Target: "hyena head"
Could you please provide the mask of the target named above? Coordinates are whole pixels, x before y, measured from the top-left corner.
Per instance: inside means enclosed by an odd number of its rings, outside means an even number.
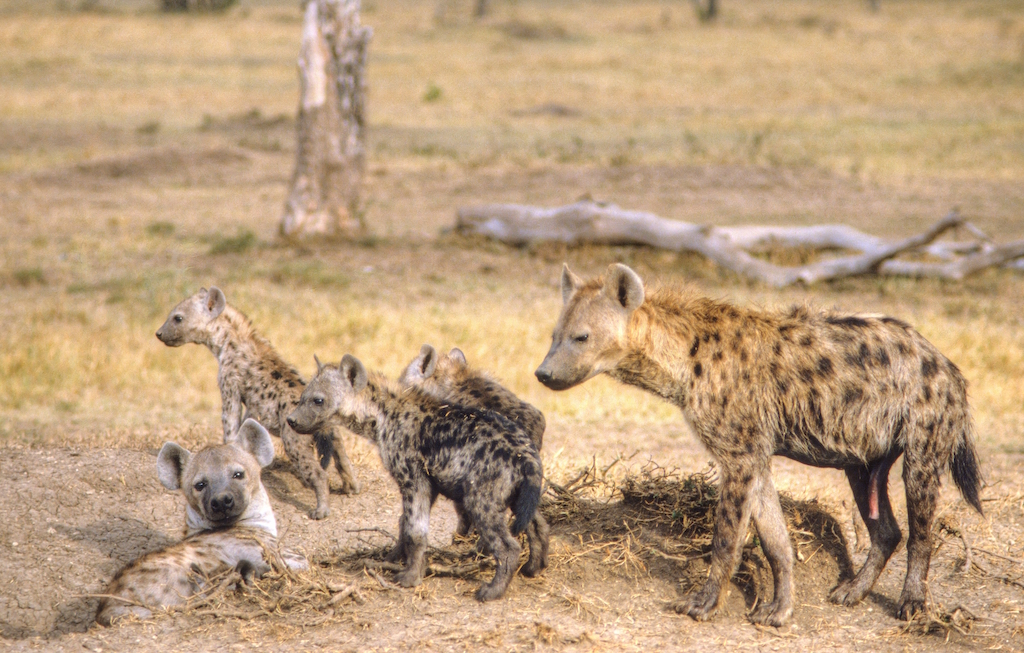
[[[626,353],[626,336],[630,315],[644,302],[645,294],[643,282],[633,270],[623,264],[612,264],[603,277],[584,282],[564,265],[561,280],[563,307],[555,327],[549,352],[535,373],[539,381],[551,389],[562,390],[579,384],[596,375],[613,369]]]
[[[446,356],[440,356],[434,347],[425,343],[421,348],[419,355],[406,367],[399,379],[399,383],[405,386],[420,386],[434,383],[442,389],[449,390],[468,372],[468,362],[463,352],[457,348],[453,348]]]
[[[180,302],[170,313],[165,322],[156,333],[156,337],[168,346],[176,347],[189,343],[204,343],[208,332],[208,325],[222,313],[226,306],[226,299],[224,293],[216,287],[212,287],[208,290],[204,288],[192,296]]]
[[[347,353],[338,366],[321,364],[315,357],[318,369],[316,375],[305,387],[295,408],[286,420],[289,426],[298,433],[305,434],[314,433],[324,429],[336,415],[344,424],[358,433],[367,434],[359,426],[371,418],[368,410],[369,406],[366,389],[368,382],[367,371],[360,361]]]
[[[173,442],[165,443],[158,455],[157,465],[159,481],[168,489],[182,491],[191,510],[195,512],[209,528],[220,528],[229,526],[246,516],[251,501],[261,489],[261,468],[273,462],[274,448],[268,431],[254,419],[247,419],[231,443],[206,448],[194,454]]]

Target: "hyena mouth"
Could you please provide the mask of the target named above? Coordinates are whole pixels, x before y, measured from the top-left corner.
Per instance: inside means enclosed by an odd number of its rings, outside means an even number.
[[[211,499],[205,507],[206,517],[211,521],[223,526],[229,525],[238,519],[243,513],[245,509],[245,502],[240,501],[236,501],[229,494]]]

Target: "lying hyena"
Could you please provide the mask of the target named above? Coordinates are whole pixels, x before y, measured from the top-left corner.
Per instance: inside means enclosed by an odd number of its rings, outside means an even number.
[[[445,356],[439,356],[435,348],[428,344],[423,344],[419,354],[405,369],[399,379],[399,383],[405,386],[414,386],[441,401],[494,411],[515,422],[527,432],[539,452],[542,446],[546,423],[543,414],[529,403],[525,402],[486,373],[470,367],[463,352],[455,347]],[[470,524],[467,516],[457,509],[459,519],[457,533],[464,536],[469,532]]]
[[[232,444],[209,447],[193,455],[175,443],[167,442],[158,453],[157,468],[159,480],[169,490],[181,490],[186,499],[186,537],[183,541],[139,558],[118,572],[103,595],[95,620],[103,625],[130,614],[147,619],[155,609],[180,605],[203,587],[207,579],[233,568],[244,576],[259,575],[270,569],[269,556],[278,556],[276,523],[269,499],[260,477],[262,468],[273,460],[274,450],[268,431],[250,418],[242,426]],[[293,553],[280,556],[288,567],[299,569],[308,567],[305,559]]]
[[[448,404],[418,390],[389,382],[379,374],[368,374],[360,361],[347,354],[338,367],[318,365],[317,375],[304,390],[298,406],[287,421],[298,432],[312,432],[337,419],[354,432],[377,443],[383,464],[399,486],[403,507],[396,550],[405,556],[406,568],[395,578],[404,588],[418,585],[422,580],[430,510],[438,493],[456,502],[471,521],[498,564],[493,580],[479,589],[475,597],[482,602],[502,597],[518,566],[521,547],[513,536],[526,531],[531,553],[522,574],[533,577],[548,565],[548,526],[537,509],[543,482],[542,464],[535,445],[521,427],[495,412]],[[505,517],[505,508],[511,508],[516,518],[510,531]]]
[[[956,366],[907,324],[893,318],[817,312],[799,308],[783,313],[741,309],[682,290],[646,290],[639,276],[625,265],[612,265],[604,277],[583,282],[564,267],[561,284],[564,305],[555,328],[550,352],[535,373],[542,383],[555,390],[566,389],[602,373],[655,394],[679,406],[689,424],[720,465],[722,475],[709,577],[702,589],[684,599],[676,609],[700,620],[710,618],[734,569],[739,546],[751,515],[774,577],[774,599],[753,611],[752,621],[779,626],[792,616],[792,550],[771,473],[771,455],[782,455],[807,464],[844,469],[872,543],[865,563],[855,577],[838,585],[829,599],[848,606],[864,599],[902,538],[887,496],[888,472],[902,453],[909,525],[907,573],[896,615],[904,620],[925,607],[933,521],[942,470],[947,464],[965,499],[980,512],[979,476],[964,378]]]
[[[258,334],[245,315],[227,304],[224,292],[213,286],[209,291],[202,289],[176,306],[156,334],[161,341],[172,347],[193,343],[207,346],[219,363],[218,382],[222,397],[222,420],[225,442],[231,441],[245,416],[255,418],[273,434],[281,437],[285,453],[293,463],[301,479],[315,491],[316,506],[310,515],[314,520],[329,516],[329,480],[327,470],[331,457],[342,481],[342,492],[355,494],[359,492],[359,485],[341,439],[331,429],[313,434],[312,439],[295,433],[285,424],[285,418],[295,406],[305,384],[297,370],[285,362],[267,340]]]

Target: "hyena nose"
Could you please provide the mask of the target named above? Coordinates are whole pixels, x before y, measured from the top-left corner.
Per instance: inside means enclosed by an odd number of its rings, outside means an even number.
[[[552,380],[552,375],[550,371],[544,370],[543,368],[539,368],[535,371],[535,375],[540,382],[546,385]]]
[[[296,420],[292,417],[287,417],[286,421],[289,427],[291,427],[294,431],[296,424]]]
[[[234,500],[230,493],[213,498],[211,501],[211,509],[215,512],[228,512],[234,507]]]

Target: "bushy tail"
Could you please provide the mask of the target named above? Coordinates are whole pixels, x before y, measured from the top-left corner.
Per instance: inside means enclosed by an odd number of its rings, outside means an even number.
[[[531,473],[527,474],[514,501],[513,512],[515,519],[511,527],[512,535],[518,535],[526,531],[533,519],[539,505],[543,483],[543,476],[539,467],[531,465]]]
[[[313,437],[314,442],[321,467],[326,471],[334,454],[334,447],[333,432],[330,430],[317,432]]]
[[[969,434],[965,434],[961,439],[954,452],[949,464],[951,474],[956,485],[959,489],[965,500],[982,515],[983,511],[979,495],[980,491],[981,477],[973,441]]]

